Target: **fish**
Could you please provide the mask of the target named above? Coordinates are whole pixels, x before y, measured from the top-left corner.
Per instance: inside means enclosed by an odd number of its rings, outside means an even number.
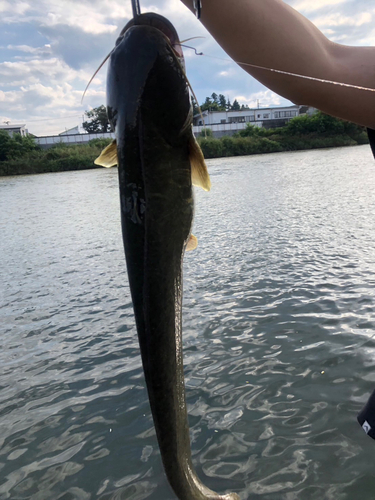
[[[95,163],[107,167],[118,165],[122,233],[130,288],[144,372],[150,405],[164,469],[169,483],[179,500],[240,500],[236,493],[219,494],[206,487],[197,476],[192,463],[184,380],[182,341],[182,269],[185,250],[195,248],[198,240],[191,233],[194,210],[193,184],[209,191],[211,183],[203,155],[192,132],[192,107],[181,45],[175,28],[165,17],[152,13],[144,13],[131,20],[122,31],[110,56],[107,77],[107,113],[116,138],[102,153]]]

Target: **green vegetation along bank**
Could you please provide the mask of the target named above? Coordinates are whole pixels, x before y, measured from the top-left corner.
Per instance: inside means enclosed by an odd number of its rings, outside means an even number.
[[[23,137],[16,135],[14,139],[10,138],[7,133],[0,132],[0,176],[31,174],[53,172],[90,169],[95,168],[94,161],[111,141],[110,139],[96,139],[91,141],[86,145],[68,145],[64,143],[60,143],[55,145],[49,149],[41,149],[30,137]]]
[[[219,139],[214,139],[209,129],[202,133],[198,140],[206,158],[213,158],[290,151],[359,145],[368,143],[367,133],[363,127],[318,112],[311,116],[304,115],[292,119],[285,127],[274,129],[268,129],[256,127],[250,124],[243,130],[231,137],[226,136]]]
[[[302,116],[294,118],[284,128],[270,129],[259,128],[249,124],[246,129],[231,137],[226,136],[220,139],[214,139],[209,129],[202,133],[198,140],[206,158],[212,158],[247,155],[320,148],[350,146],[369,143],[365,129],[354,124],[337,119],[321,113],[317,113],[311,116]],[[110,140],[98,139],[91,141],[86,145],[73,146],[62,143],[46,150],[40,149],[31,137],[22,137],[17,135],[13,138],[9,137],[7,133],[0,131],[0,175],[16,175],[88,169],[95,168],[94,160],[105,146],[109,144]]]

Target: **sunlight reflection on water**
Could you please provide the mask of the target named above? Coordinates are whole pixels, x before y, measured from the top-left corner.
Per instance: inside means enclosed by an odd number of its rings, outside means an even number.
[[[237,491],[242,499],[287,500],[354,500],[360,491],[361,500],[372,500],[375,483],[373,465],[373,443],[358,426],[355,418],[375,384],[374,300],[375,270],[375,169],[368,147],[339,149],[235,158],[208,161],[213,187],[211,194],[197,191],[195,231],[199,241],[198,249],[185,257],[183,332],[187,394],[194,464],[205,484],[218,491]],[[170,500],[174,498],[164,476],[146,395],[125,268],[120,231],[116,170],[86,171],[0,179],[1,242],[1,320],[0,429],[0,498]]]

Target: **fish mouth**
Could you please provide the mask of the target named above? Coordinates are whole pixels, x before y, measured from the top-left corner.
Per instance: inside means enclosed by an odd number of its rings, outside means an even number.
[[[172,24],[165,18],[155,13],[146,13],[140,15],[135,19],[130,20],[122,30],[116,42],[116,46],[120,43],[129,29],[134,26],[149,26],[154,28],[163,34],[167,39],[176,56],[183,61],[183,54],[182,49],[179,38],[177,32]]]

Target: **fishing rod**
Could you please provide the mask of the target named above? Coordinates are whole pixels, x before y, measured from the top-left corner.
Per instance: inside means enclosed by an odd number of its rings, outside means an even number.
[[[137,24],[137,19],[141,14],[139,0],[131,0],[133,13],[134,23],[135,24]]]
[[[202,1],[200,0],[194,0],[193,4],[194,6],[195,13],[197,18],[200,19],[201,15],[202,5]]]

